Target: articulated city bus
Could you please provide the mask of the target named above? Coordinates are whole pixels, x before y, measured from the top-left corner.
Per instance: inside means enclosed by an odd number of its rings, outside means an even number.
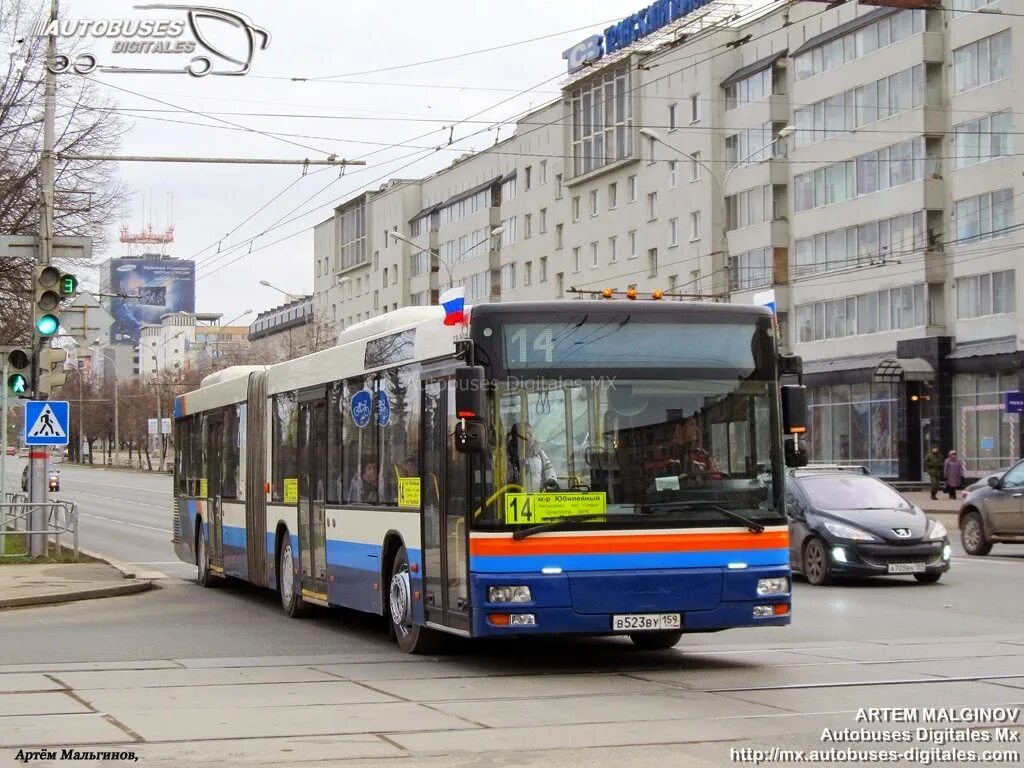
[[[790,584],[787,523],[783,512],[784,432],[800,431],[801,387],[781,388],[772,314],[765,308],[715,304],[621,300],[491,304],[473,307],[464,322],[450,327],[440,307],[407,307],[342,331],[335,348],[269,367],[235,367],[212,375],[175,402],[174,546],[180,559],[197,565],[198,581],[210,587],[227,575],[278,591],[285,614],[300,617],[312,606],[342,606],[389,617],[396,641],[407,653],[429,652],[447,635],[486,637],[547,634],[628,635],[639,648],[670,648],[685,633],[790,623]],[[783,410],[791,411],[793,424],[783,425]]]

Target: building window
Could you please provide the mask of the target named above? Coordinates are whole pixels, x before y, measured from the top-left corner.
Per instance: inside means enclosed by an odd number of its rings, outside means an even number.
[[[547,232],[547,208],[541,208],[539,212],[539,231],[542,235]]]
[[[729,164],[746,166],[773,158],[780,158],[785,157],[785,142],[775,140],[776,132],[782,128],[769,122],[763,124],[726,137],[725,141],[726,159]]]
[[[954,51],[954,92],[961,92],[1003,79],[1010,75],[1011,67],[1011,30],[1005,30],[997,34],[977,41]]]
[[[772,78],[773,72],[772,67],[768,67],[758,72],[754,73],[726,87],[725,92],[726,96],[725,109],[729,110],[750,103],[760,101],[772,95]]]
[[[516,263],[511,263],[501,268],[501,287],[503,292],[515,290],[516,286]]]
[[[678,218],[669,218],[669,245],[670,247],[678,245]]]
[[[886,118],[901,112],[919,107],[926,103],[925,71],[922,64],[859,87],[844,92],[794,111],[795,147],[802,147]]]
[[[648,251],[648,255],[649,277],[656,277],[658,270],[658,255],[657,248],[650,248]]]
[[[597,190],[591,190],[589,194],[590,200],[590,214],[592,217],[598,215],[599,199]]]
[[[628,192],[629,196],[627,201],[634,202],[638,199],[638,181],[636,175],[630,175],[627,180]]]
[[[501,226],[503,229],[500,236],[500,246],[503,247],[516,243],[518,239],[517,224],[517,217],[514,216],[501,221]]]
[[[648,164],[652,165],[657,161],[655,156],[656,152],[657,140],[652,137],[648,137]]]
[[[581,272],[581,248],[577,246],[572,249],[573,259],[573,272],[577,273]]]
[[[610,210],[617,208],[617,183],[612,183],[608,185],[608,206]]]
[[[701,152],[694,152],[691,156],[691,161],[690,165],[691,169],[691,182],[699,181],[701,177]]]
[[[629,250],[627,258],[634,259],[638,257],[637,238],[637,230],[632,230],[628,232],[628,242]]]
[[[591,243],[590,247],[591,253],[591,263],[594,268],[599,267],[599,243],[595,241]]]
[[[533,279],[533,265],[532,261],[526,261],[524,268],[524,286],[528,286],[532,285]]]
[[[1006,236],[1013,223],[1013,196],[1012,189],[1004,189],[961,200],[956,202],[954,215],[957,227],[956,243],[961,244],[972,243]]]
[[[675,293],[677,289],[678,285],[678,275],[670,275],[668,278],[668,293]]]
[[[593,78],[584,86],[575,89],[571,92],[573,175],[578,176],[632,155],[632,108],[628,69],[623,67]]]
[[[572,221],[577,223],[580,219],[580,197],[575,195],[572,199]]]
[[[547,282],[547,265],[548,261],[546,256],[540,257],[539,272],[539,282]]]
[[[872,293],[796,306],[797,342],[819,341],[926,326],[927,314],[926,285],[922,283]]]
[[[564,273],[560,272],[556,274],[556,294],[558,298],[562,298],[564,295]]]
[[[556,190],[555,191],[555,199],[561,199],[563,195],[563,178],[562,174],[556,174],[555,177]]]
[[[691,123],[697,123],[700,119],[700,110],[699,93],[691,96],[690,100],[691,108]]]
[[[556,225],[555,233],[556,235],[556,249],[561,249],[563,246],[563,241],[564,225],[560,223]]]
[[[385,267],[382,272],[382,287],[387,288],[389,283],[388,281],[389,271],[387,267]]]
[[[1015,312],[1015,270],[1006,270],[960,278],[956,280],[957,298],[957,315],[959,319],[966,319]]]
[[[373,293],[374,310],[379,309],[379,291],[375,290]]]
[[[507,179],[501,184],[501,200],[505,201],[513,199],[516,197],[517,189],[517,180],[515,176]]]
[[[899,216],[818,234],[796,240],[791,274],[795,279],[883,261],[891,255],[906,256],[927,247],[926,211],[919,211]]]
[[[965,122],[955,126],[955,168],[963,168],[1012,154],[1012,122],[1012,112],[1001,112]]]
[[[532,235],[532,214],[524,214],[524,239],[529,239]]]
[[[677,104],[673,103],[668,106],[668,117],[669,131],[674,130],[678,127],[677,120]]]
[[[657,218],[657,192],[650,192],[647,197],[647,212],[649,221]]]
[[[990,472],[1013,464],[1020,456],[1020,447],[1016,418],[1005,413],[1005,394],[1019,391],[1017,370],[1006,370],[972,374],[954,374],[953,379],[953,404],[954,443],[969,472]]]
[[[922,10],[904,10],[802,53],[794,57],[795,79],[800,81],[842,65],[887,46],[901,41],[924,31],[926,13]],[[957,3],[966,0],[952,0]]]
[[[410,275],[414,277],[426,274],[430,271],[431,263],[431,253],[428,251],[421,251],[410,256]]]
[[[532,186],[532,166],[524,166],[524,183],[526,191],[530,190]]]
[[[733,292],[770,286],[772,282],[772,255],[773,249],[769,247],[757,249],[732,256],[730,260],[730,288]]]
[[[491,190],[484,190],[470,196],[455,201],[441,208],[439,214],[440,224],[448,224],[458,221],[487,208],[491,206]],[[511,183],[507,188],[514,198],[515,188],[514,179],[510,179]],[[431,219],[431,226],[429,232],[438,228],[432,217],[423,217]],[[504,184],[502,194],[506,194]]]
[[[547,160],[541,160],[539,164],[538,184],[546,184],[547,178]]]
[[[617,237],[612,235],[609,239],[609,263],[617,263]]]
[[[733,230],[766,222],[771,220],[773,198],[771,185],[760,186],[726,197],[726,230]]]
[[[690,241],[692,242],[700,239],[700,211],[694,211],[690,213]]]
[[[848,384],[808,388],[807,393],[810,420],[807,445],[811,461],[817,463],[863,465],[873,476],[892,477],[898,473],[897,450],[898,431],[897,424],[897,386],[890,384],[865,383]]]
[[[668,162],[669,178],[669,188],[676,188],[678,179],[677,172],[678,161],[673,160]]]
[[[372,268],[375,272],[378,268],[379,256],[379,251],[375,251],[373,257]],[[387,241],[385,239],[385,244]]]

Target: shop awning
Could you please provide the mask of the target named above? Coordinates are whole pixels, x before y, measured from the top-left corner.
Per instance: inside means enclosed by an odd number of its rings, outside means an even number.
[[[1000,355],[1013,354],[1017,352],[1016,340],[1012,337],[996,339],[970,344],[958,345],[955,350],[948,355],[946,359],[964,359]]]
[[[851,371],[876,369],[883,359],[882,357],[874,356],[870,357],[846,358],[811,361],[804,361],[803,370],[804,375],[819,374],[844,371]]]
[[[928,361],[920,358],[886,358],[880,362],[875,371],[874,378],[875,383],[897,383],[901,381],[932,381],[936,378],[934,369]]]

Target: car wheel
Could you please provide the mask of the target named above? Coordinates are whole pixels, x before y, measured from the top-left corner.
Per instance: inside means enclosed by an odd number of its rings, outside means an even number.
[[[974,556],[985,556],[991,551],[992,545],[985,537],[984,528],[981,517],[977,512],[971,511],[963,517],[961,529],[961,539],[963,547],[968,554]]]
[[[658,631],[656,632],[650,632],[630,634],[630,639],[637,648],[643,650],[667,650],[677,645],[681,638],[683,633],[678,631]]]
[[[440,633],[415,624],[410,619],[412,594],[407,550],[403,545],[395,555],[389,584],[388,601],[388,613],[391,623],[391,631],[400,649],[408,654],[427,654],[440,652],[446,638]]]
[[[926,584],[933,584],[938,582],[943,574],[940,573],[919,573],[914,575],[914,577],[918,582]]]
[[[279,588],[282,610],[290,618],[302,618],[308,615],[310,611],[310,605],[303,600],[300,594],[296,594],[294,580],[295,576],[294,559],[290,537],[286,531],[278,553],[278,568]]]
[[[822,541],[817,538],[811,538],[805,546],[802,561],[802,570],[809,583],[815,586],[825,586],[831,584],[832,576],[828,555]]]

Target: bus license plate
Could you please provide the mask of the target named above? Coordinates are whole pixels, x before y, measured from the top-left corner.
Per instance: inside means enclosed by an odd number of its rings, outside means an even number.
[[[681,614],[642,614],[612,615],[612,627],[614,631],[624,631],[628,632],[641,631],[672,630],[681,630]]]
[[[926,570],[926,563],[892,563],[888,565],[888,574],[907,574],[924,573]]]

